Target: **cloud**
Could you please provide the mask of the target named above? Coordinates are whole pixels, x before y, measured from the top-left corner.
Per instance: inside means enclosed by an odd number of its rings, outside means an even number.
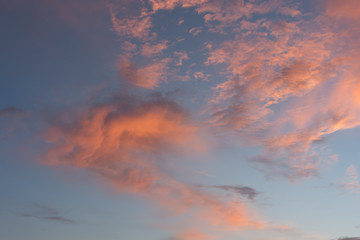
[[[213,185],[212,188],[218,189],[234,193],[238,194],[241,197],[245,197],[249,200],[254,201],[255,199],[260,193],[254,189],[250,187],[239,185],[234,186],[232,185]]]
[[[132,85],[149,89],[153,89],[159,86],[161,81],[166,81],[167,79],[169,69],[168,65],[172,59],[167,58],[161,59],[155,59],[147,65],[143,67],[137,67],[134,63],[130,61],[126,58],[120,58],[118,62],[117,67],[119,71],[119,75],[124,78],[126,82]]]
[[[54,120],[46,133],[46,137],[51,146],[42,163],[55,166],[64,165],[90,170],[96,176],[109,184],[119,191],[132,193],[144,196],[177,213],[189,212],[193,209],[197,209],[193,214],[201,219],[205,219],[208,224],[230,227],[244,227],[259,228],[264,227],[265,223],[253,219],[247,208],[243,204],[233,201],[224,200],[212,194],[177,180],[170,176],[166,171],[167,159],[181,154],[199,151],[204,143],[199,138],[196,133],[197,127],[190,121],[186,111],[173,101],[162,97],[154,97],[147,100],[124,96],[109,103],[96,106],[82,112],[75,118],[70,121]]]
[[[182,51],[175,51],[174,54],[177,58],[178,56],[178,60],[177,63],[176,62],[175,66],[181,66],[183,65],[183,61],[185,60],[189,60],[190,59],[186,52]]]
[[[168,42],[166,41],[162,41],[156,44],[152,45],[150,43],[146,43],[142,46],[142,50],[141,51],[142,55],[146,56],[147,57],[153,57],[154,55],[158,55],[162,52],[168,48]]]
[[[122,46],[121,46],[124,51],[127,52],[132,52],[136,51],[137,47],[137,45],[129,41],[124,41],[123,43],[122,41]]]
[[[208,1],[198,7],[197,10],[199,14],[205,14],[203,19],[207,22],[218,21],[224,23],[230,23],[236,21],[241,18],[246,14],[251,14],[249,10],[245,5],[243,0],[239,1],[234,0],[218,1]],[[247,6],[252,5],[250,2]]]
[[[202,3],[208,1],[206,0],[149,0],[149,1],[152,6],[153,11],[164,10],[172,10],[177,7],[193,7],[198,5]]]
[[[28,114],[27,111],[11,106],[7,107],[6,107],[0,110],[0,117],[24,117]]]
[[[144,12],[142,12],[139,16],[125,17],[122,16],[120,17],[116,14],[112,8],[109,9],[113,28],[113,30],[120,36],[121,36],[140,39],[140,40],[149,38],[150,32],[151,27],[152,29],[152,21],[151,16]]]
[[[38,219],[51,221],[68,224],[73,224],[77,223],[77,222],[71,219],[67,218],[61,216],[58,210],[44,206],[40,205],[34,205],[34,206],[37,210],[36,212],[32,213],[29,214],[29,213],[20,214],[19,216],[27,218],[34,218]]]
[[[211,29],[218,32],[223,33],[226,28],[230,28],[230,30],[237,25],[236,23],[245,19],[250,19],[256,15],[264,15],[270,13],[276,13],[288,16],[296,17],[302,13],[297,9],[297,5],[292,3],[287,5],[285,1],[276,0],[262,1],[227,0],[223,1],[213,0],[208,0],[210,1],[205,1],[196,8],[197,12],[204,15],[204,19],[208,26],[211,26]]]
[[[187,230],[183,232],[178,234],[176,237],[171,239],[172,240],[206,240],[215,239],[214,237],[205,233],[194,230]]]
[[[283,15],[295,17],[302,13],[297,8],[297,4],[290,4],[286,5],[283,1],[275,0],[265,1],[261,1],[227,0],[153,0],[149,0],[154,13],[160,10],[172,10],[178,7],[186,8],[190,7],[194,7],[196,11],[199,15],[202,15],[206,23],[211,25],[215,23],[213,30],[230,26],[234,23],[243,18],[250,18],[256,14],[264,14],[277,11],[279,13]],[[198,32],[198,28],[194,28],[195,36]]]
[[[336,186],[343,190],[351,191],[360,192],[360,184],[358,175],[357,170],[357,168],[352,163],[346,170],[345,175],[345,179],[336,184]]]
[[[338,240],[360,240],[360,237],[344,237],[342,238],[338,238]]]
[[[338,17],[350,19],[359,19],[360,17],[360,2],[356,0],[349,0],[345,1],[337,0],[330,0],[326,1],[326,8],[327,14],[333,17]]]
[[[201,33],[203,29],[201,28],[203,27],[193,27],[195,28],[191,28],[189,31],[189,33],[193,35],[194,36],[196,36]]]
[[[225,80],[214,87],[214,96],[209,104],[208,111],[211,117],[209,123],[225,131],[230,131],[246,139],[246,143],[263,147],[263,153],[250,159],[251,163],[268,177],[281,176],[293,181],[300,179],[319,175],[322,166],[330,164],[338,159],[326,147],[323,140],[326,136],[337,131],[359,126],[359,113],[360,107],[357,95],[359,90],[358,75],[358,63],[359,49],[355,42],[358,36],[357,31],[351,27],[342,29],[337,26],[332,27],[328,25],[330,19],[325,15],[309,20],[288,19],[279,9],[287,7],[283,1],[269,1],[263,10],[255,10],[259,13],[273,11],[277,14],[276,20],[270,17],[254,20],[248,16],[246,20],[241,20],[239,26],[231,28],[238,34],[234,39],[211,45],[208,49],[208,55],[205,65],[217,67]],[[288,13],[296,16],[304,13]],[[234,16],[234,20],[239,18]]]

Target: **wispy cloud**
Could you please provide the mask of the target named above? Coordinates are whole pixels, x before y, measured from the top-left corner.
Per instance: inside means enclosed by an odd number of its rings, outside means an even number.
[[[201,82],[206,91],[213,91],[213,95],[205,97],[209,104],[193,111],[204,113],[200,118],[207,123],[196,123],[190,114],[176,102],[166,97],[141,97],[122,95],[105,103],[95,104],[66,119],[61,117],[50,122],[46,136],[50,149],[42,163],[55,166],[62,165],[85,169],[115,188],[120,192],[128,192],[151,199],[167,209],[178,214],[186,212],[207,224],[233,228],[271,229],[275,231],[296,232],[295,228],[287,226],[275,226],[258,219],[244,201],[239,201],[227,196],[236,196],[254,203],[260,193],[253,188],[241,185],[213,185],[201,187],[176,179],[166,168],[166,164],[173,158],[196,152],[207,147],[199,133],[205,125],[215,131],[243,140],[241,144],[260,146],[262,150],[258,155],[249,158],[249,163],[268,177],[283,177],[291,181],[320,175],[322,167],[338,160],[337,156],[328,149],[324,140],[330,133],[360,126],[360,101],[358,28],[359,10],[359,0],[330,0],[323,4],[325,8],[317,15],[313,12],[303,12],[300,1],[295,2],[280,0],[259,1],[225,0],[151,0],[147,1],[109,1],[106,5],[109,11],[109,22],[121,43],[119,57],[115,65],[125,90],[140,91],[145,95],[153,90],[182,77],[175,74],[184,70],[187,63],[195,60],[199,70],[185,70],[186,80],[194,78],[208,80],[210,75],[217,81]],[[201,20],[202,26],[185,26],[189,21],[177,18],[174,28],[184,29],[183,36],[171,35],[166,39],[160,34],[165,28],[156,27],[158,14],[178,8],[190,8]],[[33,214],[24,213],[20,216],[69,223],[75,223],[70,219],[64,218],[55,210],[44,208]],[[349,189],[360,189],[356,168],[352,164],[347,170],[347,181],[342,182],[341,187]],[[175,239],[212,239],[208,234],[195,230],[189,230],[179,234]],[[13,107],[8,107],[0,110],[0,117],[23,116],[27,112]],[[207,34],[219,34],[217,38],[209,38],[205,48],[196,49],[195,42],[186,42],[190,32],[192,40],[200,41]],[[136,9],[127,9],[127,5],[136,4]],[[359,238],[339,238],[339,240],[354,240]],[[208,173],[197,171],[202,175],[212,177]],[[84,9],[90,15],[94,10]],[[191,51],[182,48],[191,45]],[[171,43],[171,37],[178,40]],[[216,194],[222,191],[228,194]],[[328,24],[334,21],[339,24]]]
[[[147,65],[140,67],[137,66],[132,62],[126,58],[120,58],[117,65],[118,70],[121,77],[128,83],[132,85],[149,89],[153,89],[159,86],[160,82],[166,81],[169,74],[169,64],[172,60],[169,58],[159,59],[155,59]]]
[[[142,48],[142,55],[146,56],[147,57],[152,57],[159,54],[168,48],[168,42],[166,41],[160,41],[159,43],[152,45],[149,43],[148,42],[143,45]]]
[[[357,170],[357,168],[352,164],[346,169],[345,174],[345,179],[342,180],[335,184],[338,187],[343,190],[348,191],[352,191],[360,193],[360,184],[358,175]]]
[[[66,165],[89,170],[121,192],[131,192],[154,200],[170,210],[178,213],[187,212],[191,209],[198,209],[196,216],[206,219],[208,224],[220,225],[230,227],[243,227],[260,228],[265,226],[264,222],[252,218],[245,205],[235,201],[221,199],[215,195],[177,180],[170,176],[162,167],[168,157],[180,154],[182,152],[198,151],[204,144],[196,134],[197,128],[190,120],[185,110],[176,103],[166,98],[156,97],[148,100],[124,96],[111,102],[90,108],[71,121],[66,123],[58,120],[52,123],[46,134],[48,141],[53,143],[42,163],[52,165]]]
[[[183,51],[175,51],[174,54],[175,57],[178,57],[178,60],[176,64],[174,65],[178,66],[182,66],[183,65],[183,61],[188,60],[190,59],[187,53]]]
[[[180,233],[175,237],[170,239],[171,240],[205,240],[218,239],[213,236],[207,234],[196,230],[187,230]]]
[[[267,18],[253,20],[250,16],[237,27],[232,28],[238,35],[232,40],[227,40],[215,45],[210,44],[206,65],[219,67],[226,74],[225,81],[214,86],[215,94],[210,104],[209,113],[212,117],[210,123],[225,130],[235,131],[246,139],[247,144],[263,146],[264,152],[255,157],[250,158],[250,162],[269,177],[280,176],[285,177],[292,181],[303,178],[319,175],[321,167],[337,160],[336,156],[327,149],[322,140],[327,135],[340,130],[351,128],[359,125],[358,117],[360,107],[356,95],[359,84],[354,80],[358,72],[356,68],[359,49],[355,45],[356,31],[343,30],[328,26],[329,19],[326,15],[310,20],[290,19],[286,17],[302,15],[296,5],[290,6],[281,1],[267,1],[259,4],[253,3],[253,12],[260,14],[271,12],[278,15],[277,19]],[[225,22],[236,21],[240,16],[233,15],[234,18],[219,20]],[[326,102],[324,95],[332,96],[330,101]],[[342,31],[344,35],[337,35],[337,31]],[[339,46],[340,41],[348,44]],[[216,14],[208,19],[217,18]],[[219,11],[226,9],[218,7]]]
[[[52,221],[56,222],[69,224],[73,224],[77,223],[77,222],[71,219],[63,217],[58,210],[46,206],[38,205],[33,205],[33,206],[36,210],[32,213],[24,213],[19,215],[19,216],[27,218],[34,218],[44,220]]]
[[[146,39],[150,37],[150,30],[152,27],[152,20],[151,16],[149,16],[147,12],[141,12],[140,15],[133,16],[124,18],[122,14],[117,14],[113,8],[110,8],[110,14],[113,27],[113,30],[120,36],[121,36],[140,39]]]
[[[360,240],[360,237],[341,237],[343,238],[338,238],[338,240]]]
[[[237,194],[238,195],[241,197],[244,197],[248,199],[248,200],[255,201],[256,198],[260,193],[254,189],[250,187],[239,185],[215,185],[213,186],[209,186],[212,188],[218,189],[226,191]]]
[[[196,36],[201,33],[203,29],[201,28],[203,27],[193,27],[195,28],[191,28],[189,31],[189,33],[193,35],[194,36]]]

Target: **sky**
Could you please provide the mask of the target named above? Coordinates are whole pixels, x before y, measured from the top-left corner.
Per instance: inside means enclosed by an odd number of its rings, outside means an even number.
[[[0,1],[0,239],[9,240],[100,240],[360,240],[360,150],[360,0],[40,0]]]

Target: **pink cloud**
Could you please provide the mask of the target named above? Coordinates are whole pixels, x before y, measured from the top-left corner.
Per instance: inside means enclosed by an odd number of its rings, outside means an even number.
[[[190,59],[187,53],[183,51],[175,51],[174,54],[174,56],[178,57],[178,60],[176,64],[174,65],[178,66],[182,66],[183,65],[183,61],[185,60],[189,60]]]
[[[55,166],[64,165],[86,169],[121,192],[128,192],[140,195],[153,200],[177,214],[194,211],[194,217],[205,220],[207,224],[229,227],[238,227],[261,228],[266,225],[260,221],[253,220],[253,216],[247,207],[241,203],[225,200],[210,193],[177,180],[170,176],[162,167],[169,157],[185,152],[195,152],[202,148],[203,143],[197,135],[197,127],[190,121],[189,117],[181,107],[172,101],[161,98],[145,101],[134,98],[125,97],[107,104],[96,106],[84,111],[66,123],[58,120],[51,125],[46,134],[47,140],[52,144],[42,163]]]
[[[238,134],[246,138],[248,143],[265,147],[263,153],[251,159],[251,162],[268,176],[283,176],[293,181],[300,178],[319,175],[319,168],[324,164],[328,164],[337,160],[336,156],[321,144],[323,138],[327,135],[339,130],[350,128],[358,126],[359,107],[356,95],[358,85],[355,80],[358,71],[353,63],[356,54],[353,47],[351,52],[345,48],[339,49],[338,41],[345,41],[352,45],[352,41],[347,34],[336,36],[336,29],[326,28],[328,19],[324,17],[313,21],[262,20],[255,22],[248,22],[236,31],[239,35],[236,39],[224,42],[219,45],[208,48],[209,53],[205,65],[217,65],[222,68],[228,77],[225,81],[214,86],[215,95],[210,102],[210,111],[212,115],[211,124],[226,129],[236,130]],[[331,96],[326,103],[318,100],[324,95]],[[335,75],[339,79],[333,88],[328,85],[333,82]],[[340,39],[345,35],[347,39]]]
[[[123,36],[134,38],[143,39],[148,38],[150,34],[150,30],[152,27],[152,21],[151,16],[147,15],[144,11],[141,15],[137,16],[129,17],[118,17],[111,7],[110,10],[110,14],[113,27],[113,29],[118,35]]]
[[[124,51],[127,52],[133,52],[137,50],[137,45],[129,41],[125,41],[121,44],[123,45],[121,46]]]
[[[167,58],[163,59],[156,59],[147,65],[142,67],[138,67],[133,63],[127,59],[121,59],[120,57],[117,67],[119,71],[119,75],[123,77],[125,81],[132,85],[141,87],[149,89],[153,89],[159,86],[160,82],[168,80],[167,79],[169,69],[168,65],[172,59]]]
[[[345,1],[337,0],[330,0],[326,1],[326,10],[329,15],[333,17],[338,17],[352,19],[359,19],[360,17],[360,2],[356,0],[349,0]]]
[[[193,35],[194,36],[196,36],[202,32],[202,27],[193,27],[195,28],[191,28],[189,31],[189,33]]]
[[[277,11],[278,12],[285,15],[296,16],[301,13],[297,10],[297,5],[286,5],[284,1],[277,0],[261,1],[228,0],[222,1],[214,0],[206,1],[201,4],[197,7],[197,12],[201,14],[205,14],[204,19],[207,23],[216,22],[220,22],[220,25],[225,26],[229,25],[230,27],[235,22],[243,18],[249,19],[255,14],[264,14]]]
[[[179,6],[180,1],[178,0],[149,0],[152,6],[152,8],[154,11],[161,10],[171,10],[178,6]]]
[[[208,80],[211,75],[212,74],[206,74],[206,75],[202,72],[195,72],[193,75],[195,79],[200,79],[204,81],[208,81]]]
[[[150,4],[151,3],[153,11],[164,10],[172,10],[177,7],[191,7],[196,6],[202,3],[207,2],[207,0],[149,0]]]
[[[290,179],[317,176],[321,165],[335,161],[337,157],[328,150],[320,146],[326,136],[336,131],[358,126],[358,86],[355,80],[357,76],[355,61],[359,48],[356,42],[358,35],[354,25],[348,28],[341,28],[336,25],[330,27],[328,23],[336,17],[355,19],[357,2],[353,1],[343,2],[335,0],[328,1],[325,5],[326,9],[321,15],[309,20],[301,20],[297,17],[307,14],[300,11],[299,4],[290,4],[286,1],[276,0],[265,1],[209,0],[151,0],[152,13],[144,9],[134,17],[117,18],[111,11],[113,26],[123,36],[145,40],[152,36],[152,17],[159,10],[172,10],[177,7],[194,7],[197,13],[203,15],[207,28],[223,31],[228,30],[236,34],[234,39],[226,40],[219,44],[209,43],[207,60],[203,63],[208,66],[217,65],[226,79],[214,86],[214,96],[209,102],[210,125],[229,130],[235,130],[240,135],[247,138],[249,143],[263,147],[264,151],[251,162],[268,175],[272,172]],[[120,74],[127,83],[149,89],[153,89],[166,82],[170,73],[170,63],[175,61],[168,58],[160,59],[155,58],[149,63],[137,67],[128,58],[116,64]],[[143,56],[150,57],[159,56],[169,45],[167,41],[161,41],[156,43],[144,42],[141,51]],[[190,60],[185,52],[175,51],[174,55],[179,58],[175,66],[182,66],[184,60]],[[338,101],[330,101],[325,104],[318,104],[322,99],[315,94],[330,95]],[[202,72],[196,72],[193,77],[205,79],[208,75]],[[339,77],[335,88],[328,87],[334,82],[334,77]],[[196,35],[199,29],[193,27],[189,32]],[[276,15],[276,20],[264,15],[269,13]],[[345,12],[349,12],[349,16],[344,17]],[[345,73],[348,69],[352,75]],[[189,79],[189,71],[185,78]],[[257,19],[252,18],[256,13]]]
[[[148,42],[143,45],[142,47],[141,54],[147,57],[152,57],[156,55],[158,55],[162,52],[168,48],[168,42],[166,41],[162,41],[158,43],[152,45],[149,43]]]
[[[357,170],[357,168],[352,164],[346,169],[345,174],[345,178],[337,183],[336,186],[343,190],[347,191],[351,191],[359,193],[360,191],[360,184],[358,175]]]
[[[212,236],[195,230],[187,230],[177,235],[174,240],[205,240],[216,239]]]

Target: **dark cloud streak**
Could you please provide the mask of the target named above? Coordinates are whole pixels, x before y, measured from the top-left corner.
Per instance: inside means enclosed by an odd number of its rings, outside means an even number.
[[[343,238],[338,238],[338,240],[360,240],[360,237],[345,237]]]
[[[55,209],[49,207],[36,204],[32,206],[38,210],[33,213],[27,213],[19,214],[19,216],[27,218],[34,218],[44,220],[54,221],[57,222],[69,224],[73,224],[78,223],[75,221],[61,216],[59,211]]]
[[[231,192],[234,193],[235,193],[243,197],[246,197],[248,200],[255,201],[255,199],[260,193],[256,190],[250,187],[239,185],[214,185],[210,187],[213,188]]]

